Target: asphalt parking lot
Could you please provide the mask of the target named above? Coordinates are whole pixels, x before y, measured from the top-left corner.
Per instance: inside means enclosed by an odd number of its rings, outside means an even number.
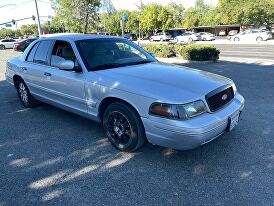
[[[142,149],[135,153],[122,153],[114,149],[107,140],[101,126],[89,120],[45,104],[35,109],[25,109],[18,100],[15,89],[4,81],[5,62],[7,58],[20,54],[10,50],[0,51],[0,190],[0,205],[128,205],[274,205],[274,96],[273,92],[274,84],[274,66],[226,62],[208,63],[204,64],[194,63],[185,65],[223,75],[233,79],[246,100],[246,106],[239,125],[231,132],[204,146],[190,151],[177,151],[147,144]]]

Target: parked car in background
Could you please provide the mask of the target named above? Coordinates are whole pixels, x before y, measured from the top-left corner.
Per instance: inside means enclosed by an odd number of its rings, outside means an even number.
[[[12,48],[14,47],[14,43],[17,41],[13,39],[3,39],[1,40],[0,41],[0,50]]]
[[[204,41],[211,41],[216,39],[214,34],[207,32],[201,32],[197,33],[201,36],[201,40]]]
[[[134,151],[141,147],[147,140],[153,144],[178,149],[191,149],[207,143],[218,137],[226,131],[231,131],[237,124],[244,105],[244,98],[239,94],[233,81],[227,78],[207,72],[175,65],[169,65],[161,63],[134,43],[123,38],[95,35],[67,35],[58,37],[42,38],[31,44],[20,57],[9,59],[6,66],[6,80],[16,87],[20,101],[24,107],[34,107],[38,105],[40,100],[91,119],[102,123],[109,141],[118,149],[122,151]]]
[[[221,30],[219,33],[219,36],[226,36],[226,31],[225,30]]]
[[[125,33],[123,37],[129,40],[133,41],[137,41],[137,35],[135,34],[130,33],[126,33],[126,35]]]
[[[229,30],[228,36],[232,36],[237,34],[238,32],[238,30],[231,30],[230,32]]]
[[[25,39],[15,43],[13,48],[14,48],[15,51],[23,51],[34,41],[38,39],[39,38],[32,38],[28,39]]]
[[[245,31],[244,31],[237,34],[233,36],[231,36],[230,40],[233,41],[255,41],[259,42],[261,41],[265,41],[272,38],[272,33],[270,31],[257,29],[250,29]]]
[[[177,44],[190,43],[194,41],[198,41],[201,40],[201,35],[198,33],[190,32],[186,32],[181,35],[174,38],[175,42],[179,43]]]
[[[159,32],[161,33],[156,33],[156,34],[150,37],[150,41],[167,41],[172,39],[171,33],[170,35],[168,32]]]

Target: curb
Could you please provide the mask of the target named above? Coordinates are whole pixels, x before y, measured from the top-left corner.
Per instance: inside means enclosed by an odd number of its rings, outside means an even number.
[[[189,63],[198,63],[203,64],[214,63],[218,61],[208,60],[210,61],[198,61],[186,60],[178,58],[160,58],[156,57],[157,60],[164,63],[178,64]]]
[[[219,61],[233,62],[240,63],[251,64],[255,64],[267,66],[271,66],[274,65],[274,60],[264,59],[239,58],[235,57],[231,58],[232,57],[220,57],[219,60],[215,61],[212,60],[208,61],[197,61],[185,60],[178,58],[157,58],[157,60],[164,63],[177,64],[195,63],[204,64],[215,63]]]
[[[234,58],[228,57],[220,57],[219,60],[222,61],[233,62],[249,64],[257,64],[259,65],[270,66],[274,65],[274,60],[264,59],[245,58],[241,58],[233,57]]]

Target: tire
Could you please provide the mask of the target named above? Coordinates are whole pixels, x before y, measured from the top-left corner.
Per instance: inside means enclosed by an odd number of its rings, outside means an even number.
[[[260,42],[263,41],[263,38],[261,37],[257,37],[256,40],[256,42]]]
[[[188,43],[192,43],[193,41],[192,37],[191,39],[190,37],[188,40]]]
[[[5,48],[5,46],[4,45],[0,45],[0,50],[4,50]]]
[[[146,140],[145,131],[141,120],[137,112],[130,106],[124,103],[120,102],[115,102],[108,106],[103,116],[103,126],[106,132],[108,138],[112,145],[119,150],[127,152],[132,152],[138,149],[143,146]]]
[[[152,38],[149,39],[151,43],[152,42],[155,40]]]
[[[163,42],[164,41],[162,37],[160,40],[160,42]]]
[[[240,41],[241,40],[237,37],[236,37],[232,40],[236,41]]]
[[[207,39],[205,38],[203,38],[202,41],[207,41]]]
[[[36,100],[31,94],[27,86],[23,80],[21,79],[20,79],[15,82],[18,95],[19,98],[23,106],[27,108],[32,108],[38,106],[40,103],[40,101]]]

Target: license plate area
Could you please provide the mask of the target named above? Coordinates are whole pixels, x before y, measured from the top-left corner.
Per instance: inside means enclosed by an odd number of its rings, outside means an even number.
[[[234,129],[237,125],[239,121],[239,117],[240,113],[238,112],[232,115],[228,118],[228,123],[226,131],[229,132]]]

